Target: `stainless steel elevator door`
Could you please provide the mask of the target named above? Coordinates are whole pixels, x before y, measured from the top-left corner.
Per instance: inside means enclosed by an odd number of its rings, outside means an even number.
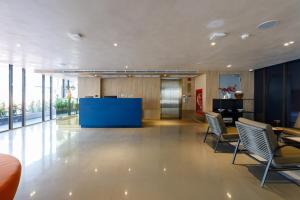
[[[177,79],[162,79],[161,82],[161,98],[160,102],[161,106],[161,118],[164,119],[180,119],[181,117],[181,81]]]

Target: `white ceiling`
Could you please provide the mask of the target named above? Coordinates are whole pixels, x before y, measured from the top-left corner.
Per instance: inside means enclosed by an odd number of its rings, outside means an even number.
[[[78,69],[101,70],[124,69],[125,64],[135,70],[143,69],[152,70],[224,70],[226,65],[232,64],[231,70],[246,70],[253,67],[257,68],[294,59],[300,58],[300,0],[294,0],[25,0],[0,0],[0,60],[1,66],[10,63],[17,65],[42,69]],[[266,30],[259,30],[255,27],[262,22],[270,19],[275,19],[280,21],[279,25],[272,29]],[[223,31],[229,34],[225,38],[216,41],[218,45],[210,47],[209,35],[215,31]],[[68,36],[68,32],[84,34],[83,41],[73,41]],[[225,24],[218,28],[209,28],[208,24],[215,20],[222,20]],[[239,36],[245,32],[250,33],[251,37],[247,40],[241,40]],[[295,41],[295,44],[288,47],[283,47],[283,43],[291,40]],[[116,41],[120,45],[117,47],[112,46]],[[22,47],[17,47],[18,42]]]

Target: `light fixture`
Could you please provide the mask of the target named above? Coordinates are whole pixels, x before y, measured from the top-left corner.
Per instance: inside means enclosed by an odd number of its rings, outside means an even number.
[[[124,192],[125,197],[126,196],[128,195],[128,191],[126,189]]]
[[[229,199],[233,198],[232,197],[230,193],[228,191],[226,194]]]
[[[114,43],[113,46],[117,47],[118,45],[118,43]]]
[[[233,66],[230,64],[225,67],[230,68]]]
[[[242,40],[246,40],[249,36],[250,38],[250,34],[248,33],[244,33],[240,36]]]
[[[163,74],[164,77],[167,77],[167,74]]]
[[[128,66],[126,64],[125,69],[128,69]]]
[[[68,33],[69,38],[75,41],[79,41],[82,40],[83,36],[83,34],[79,33]]]
[[[94,172],[97,173],[98,171],[97,167],[96,169],[95,167]]]
[[[72,192],[68,192],[70,193],[67,195],[72,196]]]
[[[249,69],[249,72],[253,72],[255,70],[253,69]]]
[[[165,168],[163,168],[163,171],[166,172],[168,170]]]
[[[277,20],[268,20],[270,21],[266,21],[258,25],[257,28],[261,30],[269,29],[274,27],[280,22]]]
[[[131,172],[131,168],[128,168],[128,172]]]
[[[288,41],[290,42],[286,42],[282,45],[286,46],[286,47],[295,43],[294,41]]]
[[[210,39],[211,41],[219,38],[225,37],[227,34],[228,33],[220,32],[214,32],[211,34],[210,35],[209,41]]]
[[[289,44],[294,44],[295,42],[294,41],[290,41]]]
[[[16,47],[21,47],[21,45],[22,44],[18,43],[17,42]]]
[[[209,45],[214,46],[216,45],[216,42],[210,42],[212,43]]]

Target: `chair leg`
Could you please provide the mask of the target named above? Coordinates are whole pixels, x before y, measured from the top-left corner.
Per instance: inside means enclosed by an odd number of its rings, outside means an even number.
[[[214,150],[215,154],[217,152],[217,148],[220,141],[221,135],[219,136],[218,137]]]
[[[238,143],[235,149],[233,157],[232,164],[236,163],[235,162],[236,156],[239,149],[240,142],[240,138],[238,141]]]
[[[271,163],[273,158],[271,158],[268,162],[266,167],[265,170],[262,180],[260,186],[263,187],[268,174]]]
[[[207,136],[209,132],[209,126],[208,126],[204,139],[203,143],[204,142],[205,144]]]

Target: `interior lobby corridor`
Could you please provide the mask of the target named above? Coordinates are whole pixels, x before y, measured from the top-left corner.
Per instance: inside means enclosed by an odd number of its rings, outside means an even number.
[[[264,189],[258,186],[264,168],[245,155],[238,155],[236,165],[231,164],[233,148],[228,148],[228,144],[221,145],[218,153],[214,153],[212,145],[212,136],[208,137],[207,143],[202,143],[207,124],[184,120],[174,120],[144,121],[142,128],[101,128],[87,129],[79,127],[77,116],[64,120],[56,120],[25,127],[0,134],[0,152],[13,155],[21,161],[23,167],[20,185],[15,200],[44,199],[60,200],[69,199],[102,200],[106,199],[157,200],[208,199],[278,200],[283,199],[290,200],[299,199],[300,193],[298,186],[277,173],[272,173]]]

